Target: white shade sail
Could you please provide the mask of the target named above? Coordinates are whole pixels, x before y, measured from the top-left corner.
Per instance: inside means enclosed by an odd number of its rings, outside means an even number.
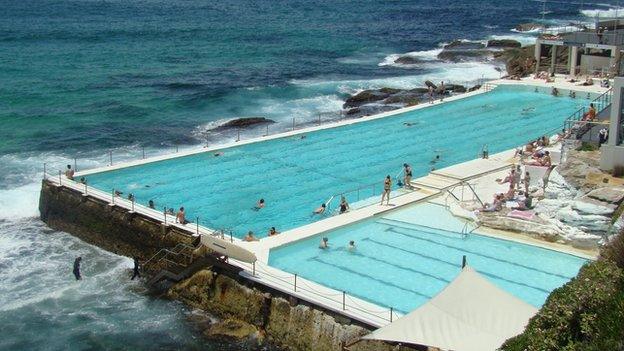
[[[467,265],[456,278],[437,295],[423,305],[392,323],[373,332],[362,338],[435,347],[445,350],[464,351],[479,351],[496,350],[505,340],[522,332],[528,321],[538,310],[533,306],[500,289]]]

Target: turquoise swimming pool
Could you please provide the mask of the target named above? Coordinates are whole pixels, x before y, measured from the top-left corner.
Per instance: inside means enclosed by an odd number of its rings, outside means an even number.
[[[212,152],[199,154],[89,175],[87,179],[90,185],[107,192],[114,188],[135,195],[138,203],[146,204],[151,198],[159,209],[185,207],[190,220],[200,217],[200,224],[216,229],[231,228],[238,238],[251,229],[262,238],[272,226],[282,231],[313,222],[320,217],[311,215],[312,211],[331,196],[362,187],[359,197],[379,196],[383,179],[386,175],[397,176],[405,162],[412,164],[415,177],[424,175],[433,167],[439,168],[476,158],[484,143],[492,153],[514,147],[562,125],[563,120],[588,100],[552,96],[519,86],[502,86],[487,93],[381,119],[308,133],[305,138],[289,137],[224,149],[221,156],[215,157]],[[260,198],[266,199],[266,207],[257,212],[251,209]],[[356,201],[355,192],[347,197],[350,202]],[[373,190],[372,183],[379,185]]]
[[[269,265],[385,307],[407,313],[421,305],[437,294],[459,274],[463,255],[467,256],[467,263],[496,285],[512,294],[537,307],[542,305],[550,292],[575,276],[586,260],[575,256],[537,247],[475,234],[462,235],[463,222],[455,218],[442,206],[434,204],[422,204],[391,212],[381,217],[365,221],[271,250],[269,258]],[[324,250],[317,248],[322,236],[328,237],[330,248]],[[351,240],[355,241],[355,250],[351,251],[346,247]]]

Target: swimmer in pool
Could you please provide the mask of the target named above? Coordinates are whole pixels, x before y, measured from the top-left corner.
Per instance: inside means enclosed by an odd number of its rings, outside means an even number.
[[[252,209],[256,211],[258,211],[263,208],[265,207],[265,200],[262,198],[261,198]]]
[[[318,208],[313,211],[313,215],[318,214],[320,214],[319,215],[324,213],[326,209],[326,204],[324,203],[322,203]]]
[[[356,249],[355,243],[352,239],[347,246],[347,250],[350,252],[354,252]]]
[[[327,237],[323,237],[319,245],[319,248],[322,249],[327,249],[329,248],[328,239]]]

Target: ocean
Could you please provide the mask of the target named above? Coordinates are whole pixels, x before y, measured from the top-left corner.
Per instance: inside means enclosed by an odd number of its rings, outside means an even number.
[[[585,2],[547,1],[544,15],[542,1],[446,1],[346,1],[338,0],[298,1],[249,1],[73,0],[1,0],[0,5],[0,249],[0,320],[3,332],[0,350],[46,350],[163,349],[234,350],[245,346],[205,340],[200,331],[211,317],[174,302],[151,297],[140,283],[129,281],[130,259],[108,253],[61,232],[49,229],[38,219],[37,205],[44,162],[52,170],[77,161],[79,168],[106,165],[111,151],[116,161],[140,157],[143,149],[150,155],[221,142],[233,135],[213,129],[231,118],[258,116],[273,119],[272,132],[289,129],[293,117],[301,124],[316,120],[318,114],[338,112],[347,96],[363,89],[385,87],[409,88],[422,86],[425,80],[469,83],[501,76],[500,63],[479,61],[454,63],[434,61],[443,44],[456,40],[515,39],[529,45],[536,34],[511,31],[519,23],[542,21],[553,27],[573,23],[592,24],[596,15],[618,15],[617,1]],[[82,254],[85,280],[75,283],[71,273],[73,257]],[[406,52],[422,61],[418,65],[402,66],[392,61]]]

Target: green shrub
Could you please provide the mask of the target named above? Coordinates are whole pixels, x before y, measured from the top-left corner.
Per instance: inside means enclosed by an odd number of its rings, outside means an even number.
[[[524,333],[506,341],[500,349],[507,351],[551,351],[624,350],[624,272],[613,258],[624,256],[623,252],[615,253],[624,248],[622,235],[619,235],[604,253],[599,260],[585,265],[574,279],[552,292],[541,309],[529,322]]]
[[[597,146],[591,143],[586,142],[582,142],[581,146],[576,150],[581,151],[595,151],[598,149]]]

